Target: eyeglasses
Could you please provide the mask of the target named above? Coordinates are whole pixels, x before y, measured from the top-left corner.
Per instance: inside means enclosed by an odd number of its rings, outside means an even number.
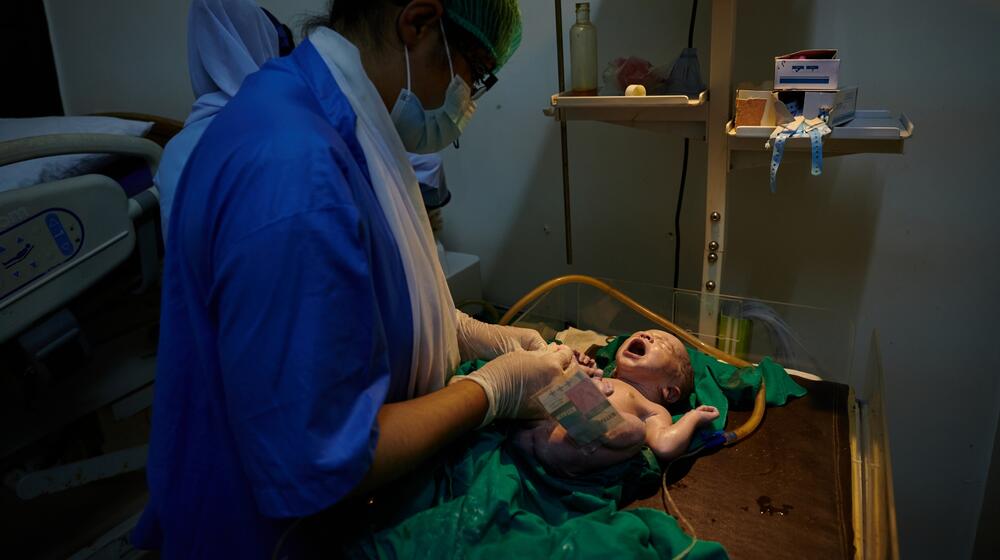
[[[472,67],[473,73],[473,84],[471,90],[471,96],[472,100],[478,100],[486,94],[486,93],[496,85],[498,79],[493,72],[480,65],[477,65]]]

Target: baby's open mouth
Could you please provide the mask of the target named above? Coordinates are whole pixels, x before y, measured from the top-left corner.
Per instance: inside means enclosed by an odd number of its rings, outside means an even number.
[[[645,341],[639,338],[635,338],[629,342],[627,347],[625,353],[631,355],[630,357],[636,358],[644,356],[646,351],[646,346]]]

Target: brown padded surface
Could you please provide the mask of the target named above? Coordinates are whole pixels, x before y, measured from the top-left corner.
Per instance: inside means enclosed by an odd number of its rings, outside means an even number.
[[[790,402],[784,407],[768,408],[763,423],[750,437],[732,447],[722,449],[693,461],[677,462],[671,466],[668,478],[671,496],[697,533],[698,538],[722,543],[733,559],[773,558],[850,558],[854,556],[851,510],[852,506],[848,387],[842,384],[796,380],[810,392],[804,397]],[[660,492],[627,506],[663,509]],[[749,417],[749,411],[730,411],[727,428],[733,429]]]

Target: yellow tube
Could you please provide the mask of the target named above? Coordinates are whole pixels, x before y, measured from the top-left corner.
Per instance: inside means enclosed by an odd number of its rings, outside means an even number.
[[[729,354],[707,344],[670,321],[660,316],[613,287],[602,281],[592,277],[583,275],[568,275],[555,278],[541,284],[516,302],[500,320],[500,324],[506,325],[528,304],[557,287],[572,283],[588,285],[602,291],[635,311],[644,317],[667,330],[689,345],[721,361],[739,367],[751,367],[751,363]],[[754,408],[750,418],[743,425],[732,431],[726,433],[726,444],[732,444],[743,439],[752,433],[762,421],[766,406],[764,378],[755,397]]]

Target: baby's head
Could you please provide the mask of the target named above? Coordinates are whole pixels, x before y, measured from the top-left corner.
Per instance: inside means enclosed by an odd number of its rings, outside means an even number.
[[[679,339],[666,332],[658,330],[648,330],[635,333],[622,344],[616,355],[616,377],[630,383],[638,388],[647,398],[664,406],[680,401],[686,400],[693,390],[693,371],[687,351]]]

